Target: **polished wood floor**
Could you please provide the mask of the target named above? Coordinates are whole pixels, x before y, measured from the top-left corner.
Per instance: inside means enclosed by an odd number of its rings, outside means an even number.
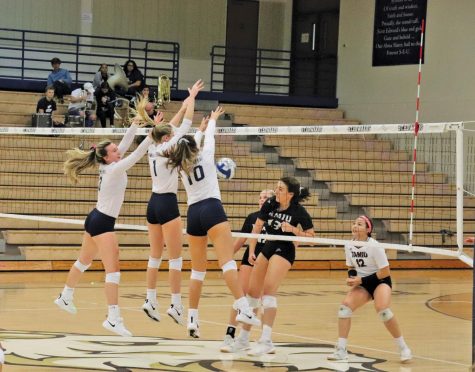
[[[162,319],[160,324],[149,320],[140,309],[144,298],[144,272],[123,272],[120,293],[120,302],[125,323],[135,336],[128,338],[111,335],[101,327],[106,311],[103,289],[103,274],[99,272],[87,272],[76,292],[75,301],[79,311],[77,315],[71,315],[58,309],[52,302],[62,288],[66,272],[14,273],[0,273],[0,339],[6,349],[6,364],[2,371],[146,371],[150,370],[171,371],[316,371],[468,371],[471,357],[471,310],[472,270],[416,270],[404,271],[393,271],[394,289],[392,309],[399,321],[407,342],[413,351],[414,359],[410,364],[400,364],[394,343],[375,313],[371,303],[354,314],[349,343],[349,363],[328,363],[326,357],[332,350],[337,334],[337,308],[346,291],[344,284],[345,271],[292,271],[282,286],[278,298],[278,312],[273,338],[277,348],[276,354],[257,358],[248,357],[244,354],[222,354],[218,349],[224,333],[232,300],[218,272],[208,272],[200,308],[202,338],[197,340],[188,338],[184,327],[176,325],[164,314],[169,302],[166,274],[161,274],[158,288]],[[184,272],[183,276],[186,296],[189,272]],[[259,336],[257,330],[251,335],[254,340]]]

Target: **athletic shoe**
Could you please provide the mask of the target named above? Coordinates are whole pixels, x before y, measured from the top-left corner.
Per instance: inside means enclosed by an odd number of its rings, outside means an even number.
[[[220,348],[221,352],[230,353],[235,353],[247,350],[250,348],[250,344],[248,340],[243,340],[239,337],[238,337],[229,345],[223,346]],[[226,337],[225,340],[226,342]]]
[[[142,309],[146,314],[148,317],[155,321],[159,322],[160,320],[160,315],[158,311],[159,305],[158,307],[158,303],[153,303],[147,299],[146,299],[144,304],[142,305]]]
[[[266,341],[259,340],[255,346],[247,353],[250,356],[260,356],[266,354],[274,354],[275,352],[275,348],[273,344],[270,340],[266,340]]]
[[[183,305],[177,305],[171,304],[170,308],[167,309],[167,313],[177,324],[184,325],[185,321],[183,317],[184,309]]]
[[[261,322],[256,316],[253,312],[251,308],[241,310],[241,309],[238,310],[238,314],[236,317],[236,321],[254,326],[260,326]]]
[[[188,333],[189,331],[189,336],[193,338],[199,338],[200,336],[199,329],[199,325],[197,321],[194,321],[193,317],[191,317],[191,322],[188,322],[187,327]]]
[[[61,309],[72,314],[76,314],[77,310],[73,302],[72,298],[67,300],[60,294],[58,298],[54,300],[54,303]]]
[[[133,335],[132,334],[131,332],[125,328],[125,326],[123,322],[123,318],[119,318],[114,322],[116,323],[111,323],[108,318],[102,324],[104,328],[112,332],[125,337],[129,337]]]
[[[223,342],[220,347],[220,351],[225,352],[230,352],[228,351],[224,350],[234,343],[234,339],[231,335],[227,334],[226,334],[224,338]]]
[[[411,350],[407,347],[400,349],[400,359],[402,363],[406,363],[410,361],[412,359],[412,355]]]
[[[348,359],[348,354],[346,349],[345,348],[341,348],[335,347],[333,354],[329,355],[327,358],[328,360],[333,361],[342,362],[346,362]]]

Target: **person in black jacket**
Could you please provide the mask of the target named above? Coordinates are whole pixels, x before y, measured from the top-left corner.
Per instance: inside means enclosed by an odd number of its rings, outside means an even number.
[[[100,88],[96,89],[95,93],[96,103],[97,103],[96,114],[100,121],[102,128],[106,128],[106,119],[109,118],[111,127],[114,127],[114,105],[113,101],[115,101],[116,97],[115,93],[111,90],[107,82],[101,82]]]

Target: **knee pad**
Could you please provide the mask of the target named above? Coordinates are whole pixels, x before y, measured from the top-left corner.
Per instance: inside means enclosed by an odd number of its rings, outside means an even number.
[[[338,318],[344,319],[349,318],[351,318],[352,314],[352,309],[347,306],[343,304],[341,305],[340,305],[338,313]]]
[[[181,271],[182,269],[182,257],[178,257],[180,258],[173,259],[169,259],[169,270],[174,270]]]
[[[237,272],[237,265],[235,261],[236,260],[230,260],[221,267],[223,272],[224,273],[230,270],[236,270]]]
[[[110,273],[106,274],[105,281],[107,283],[111,283],[118,284],[120,283],[120,279],[121,273],[119,272],[112,272],[114,273]]]
[[[82,264],[79,260],[76,260],[73,265],[75,267],[81,272],[83,273],[84,272],[91,266],[91,264],[87,265]]]
[[[204,281],[206,273],[206,271],[202,272],[198,271],[196,271],[192,269],[192,272],[190,278],[191,279],[202,281]]]
[[[148,264],[148,268],[153,268],[158,269],[160,267],[162,260],[162,258],[154,258],[150,256],[149,257]]]
[[[248,295],[246,296],[250,307],[254,309],[254,308],[258,308],[260,306],[260,302],[259,298],[255,298]]]
[[[384,323],[392,319],[394,315],[390,309],[391,308],[386,308],[378,313],[378,314],[380,318]]]
[[[262,298],[262,304],[264,309],[269,308],[277,308],[277,300],[275,296],[265,295],[263,295]]]

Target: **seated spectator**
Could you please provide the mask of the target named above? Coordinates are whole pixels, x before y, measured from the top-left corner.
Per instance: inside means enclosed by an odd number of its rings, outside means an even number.
[[[56,57],[51,60],[51,64],[54,70],[49,74],[47,82],[47,86],[53,86],[55,90],[55,95],[60,103],[64,103],[64,95],[71,94],[71,88],[72,80],[69,71],[65,69],[60,68],[61,62],[59,58]]]
[[[99,89],[96,89],[95,93],[94,93],[97,104],[96,114],[98,119],[100,120],[101,126],[102,128],[106,128],[106,119],[109,118],[111,127],[115,126],[114,125],[114,103],[116,96],[114,92],[110,88],[107,82],[102,82]]]
[[[92,112],[91,108],[94,101],[94,91],[92,83],[84,83],[83,89],[79,88],[71,92],[71,102],[68,106],[68,114],[71,116],[79,116],[84,117],[86,127],[93,127],[96,119],[96,115]]]
[[[131,106],[129,107],[135,108],[138,100],[141,96],[143,99],[147,99],[150,102],[154,103],[156,101],[151,97],[150,96],[150,89],[146,84],[140,93],[140,95],[137,95],[131,99],[129,105]]]
[[[93,80],[93,86],[95,90],[96,90],[102,86],[100,85],[104,82],[108,82],[107,81],[109,77],[108,69],[108,65],[103,63],[104,64],[101,64],[99,69],[96,73]]]
[[[45,97],[43,97],[37,102],[36,113],[43,114],[47,114],[51,116],[51,121],[54,127],[64,127],[63,123],[53,120],[52,116],[54,112],[57,108],[56,103],[53,98],[54,96],[55,90],[53,86],[47,86],[45,92]]]
[[[135,61],[133,60],[128,60],[123,66],[124,71],[128,80],[129,86],[126,95],[134,97],[137,93],[141,91],[145,85],[143,74],[139,70]]]

